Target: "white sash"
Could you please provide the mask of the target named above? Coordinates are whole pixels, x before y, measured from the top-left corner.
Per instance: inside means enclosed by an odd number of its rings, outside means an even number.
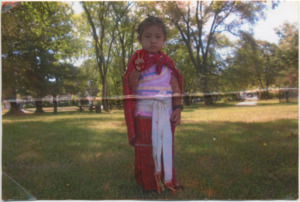
[[[155,173],[161,173],[162,167],[161,162],[161,158],[163,154],[164,179],[165,183],[171,182],[172,178],[172,134],[170,122],[169,112],[172,107],[172,102],[171,98],[161,97],[155,97],[153,106],[152,127],[152,135],[153,157],[155,165]]]

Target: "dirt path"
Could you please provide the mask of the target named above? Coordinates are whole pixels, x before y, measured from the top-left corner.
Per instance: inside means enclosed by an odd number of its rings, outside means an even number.
[[[257,104],[257,101],[248,101],[244,102],[241,102],[235,105],[240,106],[252,106]]]

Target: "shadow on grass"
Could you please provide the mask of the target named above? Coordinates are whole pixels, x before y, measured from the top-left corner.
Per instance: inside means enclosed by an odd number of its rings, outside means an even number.
[[[113,197],[118,197],[118,195],[112,193],[118,188],[125,189],[124,178],[128,181],[128,174],[119,177],[119,168],[129,173],[133,170],[131,163],[133,156],[133,151],[130,151],[128,147],[124,125],[119,123],[118,119],[113,121],[119,125],[110,128],[100,127],[109,123],[109,119],[101,117],[95,118],[86,117],[79,119],[71,119],[63,118],[58,121],[44,122],[40,121],[16,122],[4,124],[3,131],[3,143],[7,146],[3,146],[3,171],[18,182],[22,182],[22,186],[30,193],[38,199],[103,199]],[[6,189],[5,182],[3,181],[3,199],[15,199],[13,193]],[[136,186],[133,181],[132,186]]]
[[[107,199],[169,199],[173,200],[234,199],[295,199],[298,195],[298,126],[297,120],[279,120],[274,122],[258,123],[207,122],[187,123],[177,128],[175,142],[175,165],[178,181],[186,186],[186,191],[172,195],[166,191],[159,196],[153,192],[145,192],[134,182],[134,153],[133,148],[128,146],[125,122],[119,117],[112,118],[108,116],[92,117],[81,116],[77,118],[69,118],[62,116],[56,120],[45,122],[41,120],[35,121],[8,122],[3,124],[3,171],[18,182],[30,193],[38,199],[80,199],[85,200],[94,199],[98,200]],[[16,199],[15,192],[11,189],[7,180],[3,177],[3,199]]]
[[[279,120],[274,122],[260,123],[241,123],[221,122],[205,123],[183,124],[177,132],[177,138],[176,151],[178,151],[176,161],[178,165],[179,177],[181,176],[181,181],[191,189],[199,189],[206,198],[211,199],[234,199],[238,200],[249,199],[294,199],[298,197],[298,136],[297,121],[285,120]]]

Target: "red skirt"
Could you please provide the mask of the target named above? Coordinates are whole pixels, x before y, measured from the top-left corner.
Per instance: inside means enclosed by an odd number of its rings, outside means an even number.
[[[152,119],[148,118],[135,118],[135,178],[138,184],[146,190],[156,190],[156,183],[154,175],[155,171],[155,167],[152,154],[152,142],[151,138],[152,128]],[[174,135],[175,127],[171,124],[173,141],[172,148],[173,158],[174,160]],[[175,187],[177,184],[174,166],[172,165],[173,168],[173,177],[172,182]],[[162,183],[163,181],[163,172],[162,174]],[[174,161],[172,160],[172,164]]]

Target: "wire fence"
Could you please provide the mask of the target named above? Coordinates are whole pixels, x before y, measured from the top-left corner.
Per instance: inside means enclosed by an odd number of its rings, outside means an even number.
[[[298,88],[274,88],[270,89],[264,89],[248,90],[229,92],[224,93],[220,92],[206,93],[184,93],[182,97],[185,105],[189,105],[196,104],[204,102],[207,97],[213,100],[214,103],[219,101],[224,102],[241,102],[247,100],[259,100],[278,99],[279,103],[287,103],[298,102]],[[55,98],[49,96],[42,98],[33,98],[29,96],[22,99],[2,100],[2,109],[10,109],[12,103],[17,103],[20,109],[36,108],[36,101],[42,102],[43,107],[54,107],[55,103],[59,107],[63,107],[72,106],[77,107],[78,111],[82,111],[87,108],[90,111],[97,110],[100,106],[100,112],[103,108],[102,104],[104,100],[100,97],[93,97],[89,96],[85,97],[77,97],[75,98],[70,95],[62,95]],[[106,100],[108,104],[108,109],[123,109],[123,101],[127,99],[131,99],[136,97],[128,96],[130,97],[115,95],[117,96],[108,97]]]
[[[297,92],[299,92],[297,88],[283,88],[279,90],[279,102],[282,103],[298,102],[299,93]]]

